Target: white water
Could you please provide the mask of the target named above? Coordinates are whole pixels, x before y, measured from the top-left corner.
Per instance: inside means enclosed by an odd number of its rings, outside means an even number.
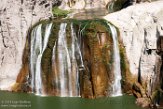
[[[66,34],[66,30],[67,24],[65,23],[61,23],[60,28],[58,35],[58,38],[53,48],[53,56],[52,61],[53,65],[52,66],[55,73],[54,81],[55,81],[57,89],[60,89],[59,92],[58,92],[61,97],[70,97],[79,96],[79,83],[78,78],[79,73],[77,61],[76,52],[80,61],[81,61],[81,51],[80,51],[77,39],[76,34],[74,30],[72,23],[71,26],[71,44],[70,42],[68,46],[67,39],[68,41]],[[82,62],[81,62],[82,64],[84,63]]]
[[[45,31],[45,35],[43,39],[43,43],[42,40],[42,33],[41,35],[42,31],[41,30],[42,24],[39,25],[32,31],[31,40],[30,59],[30,67],[31,77],[32,75],[31,80],[32,78],[31,83],[32,90],[34,93],[35,91],[37,95],[43,94],[42,80],[41,73],[42,75],[41,68],[41,62],[42,56],[44,52],[44,51],[46,48],[48,41],[51,31],[52,23],[51,23],[47,25]]]
[[[79,70],[84,67],[83,60],[80,48],[79,49],[78,39],[76,35],[75,31],[73,27],[73,24],[71,24],[71,30],[72,44],[71,46],[72,52],[71,56],[72,54],[73,65],[73,71],[75,80],[74,78],[75,82],[76,80],[75,85],[75,90],[76,96],[77,96],[81,95],[79,94],[80,90],[79,92],[80,88],[79,83]],[[79,67],[77,61],[78,60],[80,61]],[[77,59],[78,57],[79,59]]]
[[[121,85],[121,81],[120,83],[121,79],[121,74],[120,63],[120,59],[119,46],[118,42],[117,31],[115,27],[109,24],[108,24],[110,28],[112,34],[113,44],[114,58],[113,56],[114,62],[114,81],[112,87],[113,87],[113,91],[112,96],[121,96],[122,94]]]
[[[71,26],[71,35],[67,37],[66,35],[66,31],[67,23],[61,23],[60,25],[60,29],[59,31],[57,40],[53,48],[52,67],[52,71],[53,69],[55,74],[54,81],[56,85],[55,88],[58,89],[57,92],[61,97],[70,97],[79,96],[79,71],[84,69],[84,65],[83,62],[81,49],[83,45],[81,44],[82,42],[82,32],[84,28],[78,33],[80,33],[78,37],[77,36],[72,23]],[[45,30],[45,34],[43,38],[42,36],[42,32],[41,27],[42,29],[42,24],[38,25],[32,32],[31,39],[30,57],[30,61],[31,83],[32,91],[39,95],[44,93],[43,90],[42,77],[41,62],[42,56],[47,46],[50,34],[51,33],[52,23],[51,24],[47,24]],[[115,77],[112,86],[113,90],[112,96],[118,96],[122,95],[121,86],[120,80],[121,80],[120,58],[118,41],[117,36],[117,32],[115,27],[109,24],[108,25],[110,26],[110,30],[111,30],[114,47],[113,49],[114,53],[114,70],[113,68]],[[70,37],[71,42],[69,44],[68,41],[68,37]]]
[[[55,87],[58,89],[60,89],[60,92],[58,92],[62,98],[63,97],[68,96],[67,91],[68,87],[67,84],[67,80],[66,76],[67,70],[69,74],[71,66],[70,57],[68,51],[67,45],[66,42],[66,28],[67,24],[65,23],[61,23],[60,28],[58,35],[58,38],[53,48],[53,56],[52,61],[55,73],[55,78],[54,80],[57,86]]]
[[[58,39],[58,57],[59,63],[57,64],[61,65],[59,67],[59,75],[60,89],[60,93],[61,97],[67,96],[66,91],[67,87],[66,89],[66,84],[65,77],[66,79],[65,75],[66,69],[67,66],[63,65],[65,64],[65,60],[64,62],[65,58],[66,60],[69,64],[68,64],[70,67],[70,63],[69,60],[70,62],[69,58],[69,54],[67,57],[67,49],[65,41],[66,33],[66,28],[67,24],[66,23],[62,23],[60,26],[59,34]]]

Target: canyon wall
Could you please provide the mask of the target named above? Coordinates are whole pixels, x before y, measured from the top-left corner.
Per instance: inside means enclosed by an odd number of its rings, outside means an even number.
[[[158,45],[158,39],[160,39],[163,35],[163,1],[159,1],[150,3],[145,3],[129,7],[118,12],[113,13],[106,16],[104,18],[112,23],[119,28],[120,36],[125,48],[127,57],[129,62],[129,67],[131,72],[134,76],[137,82],[141,83],[146,92],[149,96],[154,91],[161,80],[160,81],[161,71],[161,63],[162,65],[161,55],[157,52],[159,52],[158,49],[160,45]]]
[[[156,87],[155,88],[155,84],[158,84],[159,80],[162,61],[159,49],[160,45],[158,45],[159,40],[163,35],[163,1],[162,0],[150,3],[148,2],[128,7],[122,10],[108,15],[104,17],[104,18],[112,23],[119,28],[120,36],[122,42],[123,42],[129,64],[129,68],[135,79],[137,81],[147,88],[148,95],[150,95]],[[47,0],[1,0],[0,9],[0,90],[10,90],[12,85],[15,81],[20,70],[22,66],[22,57],[25,46],[26,37],[28,33],[29,28],[33,25],[40,20],[48,18],[52,15],[51,11],[52,5],[59,4],[57,1]],[[103,0],[91,1],[87,4],[83,1],[78,0],[76,3],[81,4],[81,10],[84,6],[88,8],[92,7],[94,8],[99,6],[105,8],[107,4],[111,0]],[[65,7],[69,8],[74,7],[79,5],[65,4],[66,0],[61,2],[60,8],[64,9]],[[135,2],[137,1],[127,0],[130,2]]]
[[[27,33],[28,35],[28,30],[31,26],[37,22],[42,19],[45,19],[51,16],[52,14],[51,15],[52,0],[1,0],[0,7],[0,89],[3,90],[10,90],[12,84],[14,84],[20,69],[21,69],[22,64],[22,60],[23,50],[25,48],[25,44]]]

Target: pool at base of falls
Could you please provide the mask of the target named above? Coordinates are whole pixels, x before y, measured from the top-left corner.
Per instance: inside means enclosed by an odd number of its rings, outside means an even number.
[[[40,97],[42,96],[37,96],[33,94],[20,93],[10,92],[0,91],[1,98],[0,101],[0,109],[143,109],[135,104],[135,97],[133,96],[125,95],[117,97],[101,98],[95,99],[87,99],[76,97],[62,97],[48,96]]]

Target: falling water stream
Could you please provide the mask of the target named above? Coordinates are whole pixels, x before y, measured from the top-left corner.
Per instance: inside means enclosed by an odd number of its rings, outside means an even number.
[[[42,42],[42,32],[41,30],[42,24],[38,25],[32,32],[31,43],[31,48],[30,53],[31,51],[30,58],[30,70],[32,78],[31,83],[32,91],[39,95],[42,94],[43,94],[42,87],[42,78],[41,73],[42,75],[41,68],[41,64],[42,54],[43,54],[48,42],[49,37],[51,32],[52,23],[48,24],[47,23],[45,30],[45,34]]]
[[[53,80],[55,85],[54,86],[56,95],[58,95],[62,97],[69,97],[80,96],[79,73],[79,71],[85,69],[84,63],[83,60],[83,56],[84,50],[81,50],[83,45],[81,45],[82,41],[82,35],[86,25],[80,30],[80,29],[76,31],[73,26],[73,23],[70,24],[70,33],[67,33],[67,28],[69,28],[67,23],[60,23],[59,30],[57,34],[58,35],[55,42],[54,46],[52,50],[52,61],[51,59],[52,66]],[[42,77],[42,73],[41,62],[43,54],[47,46],[51,32],[52,27],[52,23],[46,24],[43,37],[42,34],[42,24],[40,24],[34,28],[31,34],[30,58],[30,63],[31,81],[31,85],[32,91],[39,95],[45,94],[44,93],[44,87]],[[116,28],[110,24],[107,25],[110,27],[113,41],[113,64],[114,80],[112,86],[113,91],[112,92],[112,96],[118,96],[122,95],[121,86],[120,80],[121,80],[120,58],[118,41]]]
[[[114,73],[114,80],[112,86],[113,87],[112,96],[121,96],[122,95],[121,86],[121,81],[120,83],[121,79],[121,75],[120,62],[120,58],[119,47],[118,42],[117,31],[115,27],[109,24],[108,24],[110,28],[112,34],[113,44],[114,58],[113,56],[114,62],[114,71],[113,69]]]
[[[67,40],[68,40],[66,36],[66,31],[67,23],[62,23],[61,22],[59,31],[58,35],[58,38],[55,45],[53,49],[53,57],[52,61],[53,65],[52,65],[55,72],[55,81],[57,85],[57,88],[61,90],[58,92],[61,97],[64,97],[68,96],[70,97],[79,96],[79,72],[78,68],[79,68],[77,63],[78,57],[81,62],[83,65],[82,59],[81,52],[79,48],[79,46],[77,40],[76,34],[74,31],[73,25],[71,23],[71,43],[72,44],[68,45]],[[59,87],[58,85],[59,83],[60,85]]]

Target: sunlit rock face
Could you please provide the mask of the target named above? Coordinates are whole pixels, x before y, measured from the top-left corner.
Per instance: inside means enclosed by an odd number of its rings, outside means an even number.
[[[13,83],[14,85],[17,76],[20,70],[22,65],[22,61],[23,51],[25,45],[26,39],[27,34],[30,27],[41,19],[43,19],[47,18],[51,16],[51,0],[5,0],[1,0],[0,7],[0,89],[3,90],[10,90],[12,85]]]
[[[12,89],[15,91],[19,91],[32,92],[41,95],[52,95],[64,97],[66,96],[69,97],[80,96],[86,98],[96,98],[106,96],[117,96],[122,94],[121,85],[121,73],[125,74],[124,72],[126,68],[121,68],[125,63],[125,61],[121,62],[122,61],[121,56],[124,55],[119,45],[117,29],[112,25],[104,20],[96,19],[92,19],[90,20],[77,20],[45,21],[41,22],[33,27],[27,39],[26,45],[24,51],[23,66],[19,74],[14,88]],[[123,75],[123,80],[125,77]],[[124,70],[121,72],[122,69]]]
[[[143,3],[149,3],[154,1],[158,1],[156,0],[111,0],[107,3],[106,7],[109,13],[115,12],[125,8],[129,6],[138,4]]]
[[[101,8],[105,8],[105,7],[110,0],[63,0],[60,6],[61,9],[68,9],[66,10],[73,9],[86,9]]]
[[[153,97],[154,92],[160,87],[162,87],[162,85],[160,86],[161,77],[162,69],[161,67],[162,63],[162,55],[157,51],[161,51],[162,45],[161,38],[159,38],[163,36],[163,7],[163,1],[156,1],[158,2],[147,3],[143,3],[138,5],[132,6],[118,12],[108,15],[104,18],[116,25],[119,28],[120,32],[121,39],[124,45],[124,46],[129,63],[130,67],[129,67],[132,74],[135,75],[136,81],[140,83],[146,90],[145,94],[146,92],[149,96],[152,95]]]
[[[158,1],[156,0],[63,0],[59,2],[59,8],[66,10],[75,10],[90,9],[104,9],[108,10],[109,13],[113,12],[118,11],[131,5],[135,5],[134,4],[147,2]],[[54,0],[56,1],[58,0]]]

